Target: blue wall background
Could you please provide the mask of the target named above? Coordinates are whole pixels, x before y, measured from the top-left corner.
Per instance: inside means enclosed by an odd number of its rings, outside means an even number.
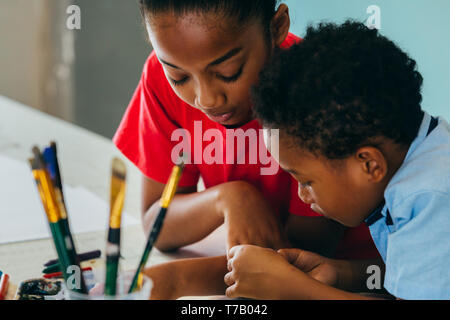
[[[291,23],[291,32],[303,37],[308,24],[313,24],[323,21],[342,23],[349,17],[364,22],[371,16],[365,12],[370,5],[378,5],[381,10],[381,33],[391,39],[413,58],[418,64],[418,68],[424,79],[422,108],[433,115],[443,116],[446,120],[450,122],[450,0],[444,0],[308,0],[283,0],[290,7]]]

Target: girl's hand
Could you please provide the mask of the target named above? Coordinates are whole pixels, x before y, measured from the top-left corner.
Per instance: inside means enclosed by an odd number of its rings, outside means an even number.
[[[292,280],[302,278],[302,273],[294,267],[281,255],[271,249],[248,245],[239,245],[230,249],[228,253],[228,263],[227,267],[229,271],[224,278],[225,283],[228,287],[226,291],[226,295],[231,298],[242,297],[257,299],[288,299],[296,295],[294,291],[299,287],[292,285]]]
[[[244,244],[248,244],[277,249],[288,246],[284,233],[275,212],[269,203],[258,189],[249,183],[241,181],[235,181],[221,185],[219,199],[217,203],[218,211],[223,217],[227,232],[227,250],[234,246]]]
[[[286,261],[307,274],[311,277],[321,282],[334,287],[340,287],[339,280],[339,273],[340,265],[339,261],[327,258],[311,252],[299,249],[282,249],[277,252],[286,259]]]

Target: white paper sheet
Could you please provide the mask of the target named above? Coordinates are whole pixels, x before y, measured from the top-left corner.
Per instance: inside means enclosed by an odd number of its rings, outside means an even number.
[[[48,224],[29,165],[0,155],[0,244],[31,240],[49,238],[50,234]],[[109,205],[97,196],[84,188],[80,187],[75,188],[64,185],[64,195],[68,213],[72,234],[106,230],[108,225]],[[122,224],[123,227],[140,223],[137,219],[124,213]]]

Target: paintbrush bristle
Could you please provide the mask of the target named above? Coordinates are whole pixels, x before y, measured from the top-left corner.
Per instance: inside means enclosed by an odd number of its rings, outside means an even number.
[[[123,180],[127,179],[126,178],[126,167],[123,161],[117,158],[113,158],[112,163],[112,174],[117,177]]]
[[[182,168],[184,167],[185,163],[187,163],[189,159],[189,154],[182,151],[179,154],[178,158],[175,164],[176,165]]]
[[[42,154],[40,150],[37,146],[32,147],[32,151],[34,155],[34,162],[37,170],[38,169],[45,169],[46,167],[45,162],[43,158]]]
[[[30,165],[32,170],[37,170],[38,168],[36,163],[35,158],[29,158],[28,161]]]

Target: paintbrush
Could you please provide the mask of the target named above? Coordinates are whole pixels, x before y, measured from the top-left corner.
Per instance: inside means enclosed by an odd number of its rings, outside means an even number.
[[[142,284],[142,273],[154,244],[155,243],[162,228],[165,216],[168,208],[174,196],[180,179],[184,168],[184,164],[182,158],[179,164],[174,166],[172,170],[171,174],[163,192],[162,196],[160,200],[160,210],[154,222],[151,230],[149,234],[147,242],[144,251],[137,269],[128,292],[131,293],[138,287],[140,288]]]
[[[118,158],[114,158],[112,162],[111,182],[110,193],[110,207],[109,226],[106,250],[106,269],[105,290],[105,294],[113,297],[116,293],[117,274],[120,254],[120,237],[121,219],[125,196],[126,182],[126,168],[124,163]]]
[[[76,258],[77,256],[75,250],[70,241],[71,235],[67,231],[63,224],[61,211],[62,205],[56,194],[55,188],[48,172],[47,171],[47,166],[38,147],[33,147],[34,159],[29,160],[31,165],[34,178],[40,195],[50,228],[64,277],[67,284],[71,290],[82,293],[87,293],[84,279],[81,273],[81,269]],[[70,273],[74,267],[78,267],[79,273],[79,279],[74,279]],[[69,284],[69,280],[73,283]],[[76,280],[74,285],[73,280]]]

